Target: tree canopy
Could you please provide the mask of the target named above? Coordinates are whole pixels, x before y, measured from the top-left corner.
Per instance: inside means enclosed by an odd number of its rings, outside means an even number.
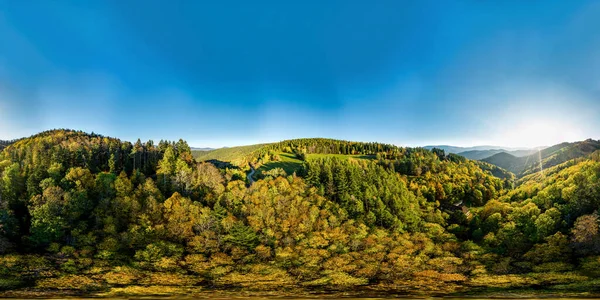
[[[324,139],[298,139],[268,145],[252,152],[245,160],[253,163],[276,158],[278,152],[324,155],[303,162],[302,171],[292,175],[277,169],[250,185],[241,169],[208,162],[196,162],[186,141],[130,142],[78,131],[53,130],[14,142],[0,153],[0,273],[9,287],[33,286],[59,289],[68,282],[83,289],[103,289],[141,282],[149,287],[175,281],[175,285],[239,286],[252,289],[251,282],[277,289],[282,285],[343,287],[369,285],[396,289],[450,292],[484,286],[505,286],[506,278],[512,278],[508,286],[569,285],[595,279],[600,261],[600,233],[598,211],[600,204],[600,156],[596,153],[583,158],[569,161],[515,181],[513,174],[488,164],[472,161],[439,149],[403,148],[385,144],[352,142]],[[371,155],[373,159],[342,159],[334,155]]]

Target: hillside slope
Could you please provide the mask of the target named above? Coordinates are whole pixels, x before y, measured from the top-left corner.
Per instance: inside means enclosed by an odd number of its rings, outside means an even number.
[[[530,148],[518,147],[506,147],[502,146],[484,145],[468,147],[464,147],[447,145],[430,145],[422,147],[429,150],[435,149],[433,148],[441,149],[448,153],[458,154],[462,152],[476,151],[480,151],[499,150],[506,152],[521,151],[526,151],[531,150]]]
[[[541,151],[542,158],[541,163],[541,168],[546,169],[552,167],[573,159],[584,157],[591,154],[597,150],[600,150],[600,141],[596,140],[589,139],[580,142],[559,144],[555,149],[550,149],[550,151],[546,151],[547,149]],[[538,157],[534,154],[529,157],[529,162],[525,167],[521,175],[526,175],[540,171],[539,155]]]
[[[540,171],[540,168],[545,169],[558,165],[572,159],[584,157],[600,149],[600,141],[589,139],[584,141],[569,143],[563,143],[552,146],[536,152],[528,156],[518,157],[505,152],[498,153],[488,158],[482,159],[482,161],[493,164],[516,174],[520,177]]]
[[[492,164],[516,174],[518,174],[522,171],[525,160],[525,158],[521,157],[517,157],[505,152],[501,152],[481,160],[482,161]]]
[[[217,161],[229,162],[233,164],[240,165],[245,164],[245,159],[249,156],[255,151],[269,144],[256,144],[254,145],[240,146],[225,148],[221,148],[208,151],[192,150],[192,154],[194,158],[198,161],[219,160]]]
[[[538,150],[519,150],[509,151],[502,149],[492,149],[490,150],[473,150],[461,152],[457,154],[473,160],[481,160],[492,156],[502,152],[505,152],[514,156],[519,157],[527,156],[532,154]]]

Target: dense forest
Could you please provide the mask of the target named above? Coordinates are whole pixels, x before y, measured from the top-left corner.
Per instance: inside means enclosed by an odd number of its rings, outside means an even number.
[[[517,180],[514,174],[489,163],[474,161],[439,149],[405,148],[385,144],[319,139],[299,139],[252,147],[248,153],[239,153],[239,164],[196,160],[186,141],[127,142],[105,136],[69,130],[51,130],[13,143],[0,151],[0,290],[6,295],[19,295],[19,291],[54,291],[111,295],[185,293],[204,288],[240,288],[248,290],[279,290],[288,288],[377,289],[411,293],[447,294],[489,290],[538,289],[557,292],[598,291],[600,263],[600,152],[587,151],[539,172],[533,172]],[[304,163],[297,173],[273,172],[254,182],[247,181],[248,167],[279,160],[280,153],[292,153]],[[366,155],[369,159],[339,158],[345,155]],[[310,154],[322,154],[318,158],[306,159]]]

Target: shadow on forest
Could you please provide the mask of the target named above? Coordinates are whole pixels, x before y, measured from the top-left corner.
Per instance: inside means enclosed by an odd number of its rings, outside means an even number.
[[[275,162],[270,162],[267,164],[263,165],[256,170],[260,173],[264,172],[277,168],[281,168],[289,175],[293,174],[294,172],[298,172],[302,167],[302,162],[286,161],[273,161]]]
[[[212,164],[216,167],[220,169],[227,169],[225,168],[232,169],[238,169],[236,170],[242,169],[238,166],[234,165],[229,162],[221,161],[216,159],[206,160],[205,162]]]

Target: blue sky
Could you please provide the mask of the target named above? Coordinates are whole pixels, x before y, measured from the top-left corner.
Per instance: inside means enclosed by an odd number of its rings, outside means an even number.
[[[301,137],[327,137],[411,145],[431,144],[529,146],[600,137],[600,1],[349,1],[131,1],[0,1],[0,139],[16,138],[52,128],[73,128],[131,140],[187,139],[192,146],[233,146]]]

